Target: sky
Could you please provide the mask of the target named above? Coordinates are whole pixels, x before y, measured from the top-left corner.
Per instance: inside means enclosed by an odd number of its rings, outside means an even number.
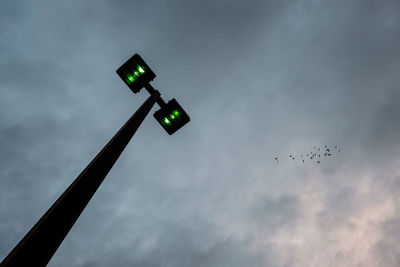
[[[233,0],[177,1],[153,0],[147,1],[109,0],[87,1],[1,0],[0,8],[0,260],[4,258],[148,96],[146,90],[134,95],[114,71],[135,53],[139,53],[158,76],[151,84],[160,91],[165,101],[176,98],[191,118],[191,122],[170,137],[151,115],[159,107],[154,107],[48,265],[73,267],[112,266],[172,266],[261,267],[344,266],[390,267],[400,266],[400,48],[400,2],[364,0],[243,1]],[[319,163],[290,160],[289,154],[297,155],[324,145],[341,147],[341,152]]]

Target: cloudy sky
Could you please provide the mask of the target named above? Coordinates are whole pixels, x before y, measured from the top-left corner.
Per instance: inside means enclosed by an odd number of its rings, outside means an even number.
[[[191,122],[174,135],[168,136],[151,115],[147,118],[50,262],[49,266],[81,267],[108,266],[211,266],[226,267],[381,266],[400,266],[400,1],[353,0],[255,1],[220,0],[192,1],[148,1],[108,0],[86,1],[1,0],[0,5],[0,258],[2,260],[147,97],[146,90],[134,95],[115,73],[116,69],[135,53],[141,54],[158,76],[153,83],[167,101],[175,97],[191,117]],[[317,146],[338,145],[342,150],[319,164],[288,159],[289,154],[297,156]]]

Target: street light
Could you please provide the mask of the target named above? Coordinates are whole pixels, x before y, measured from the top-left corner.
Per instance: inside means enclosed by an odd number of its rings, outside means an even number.
[[[137,54],[135,54],[119,68],[117,69],[117,73],[129,88],[135,93],[139,92],[144,86],[151,95],[157,92],[150,84],[149,82],[153,80],[156,76],[154,73],[142,58]],[[155,118],[170,136],[190,121],[190,117],[178,103],[175,98],[171,100],[166,104],[160,96],[157,102],[161,108],[153,114]]]
[[[134,93],[138,93],[142,88],[156,77],[154,73],[150,68],[138,54],[135,54],[119,68],[117,69],[117,73],[126,84]]]
[[[183,126],[190,121],[190,117],[188,115],[178,103],[175,98],[170,100],[166,105],[157,111],[153,115],[156,119],[167,132],[170,136],[171,135],[178,130]]]
[[[159,92],[152,87],[149,82],[156,78],[154,73],[139,55],[135,54],[117,70],[118,74],[133,92],[137,93],[144,87],[151,94],[147,99],[81,173],[14,248],[0,264],[0,267],[8,267],[33,266],[37,267],[46,266],[102,182],[117,160],[124,149],[156,102],[161,109],[155,112],[154,116],[166,131],[170,134],[175,132],[188,122],[190,118],[174,98],[166,104],[161,97]]]

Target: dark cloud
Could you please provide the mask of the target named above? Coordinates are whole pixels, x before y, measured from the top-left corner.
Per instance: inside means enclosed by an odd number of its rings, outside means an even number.
[[[398,266],[398,201],[399,97],[398,78],[400,37],[398,1],[200,1],[101,1],[26,2],[20,1],[2,2],[0,10],[0,46],[2,50],[0,80],[0,258],[4,257],[136,109],[146,97],[146,92],[133,95],[114,72],[133,52],[139,52],[158,75],[153,85],[160,90],[166,100],[176,97],[193,120],[175,135],[168,136],[151,116],[146,120],[53,258],[48,266],[310,266],[362,266],[375,262],[373,266]],[[278,165],[272,157],[305,151],[317,144],[339,144],[343,151],[319,166],[290,164],[282,159]]]
[[[392,86],[388,89],[383,102],[381,105],[371,117],[371,125],[370,134],[368,137],[368,144],[373,147],[376,152],[380,154],[385,153],[386,151],[390,152],[400,144],[399,135],[395,134],[400,131],[400,109],[398,104],[400,100],[400,85],[397,80]],[[383,160],[386,158],[383,154],[382,157],[377,157]]]

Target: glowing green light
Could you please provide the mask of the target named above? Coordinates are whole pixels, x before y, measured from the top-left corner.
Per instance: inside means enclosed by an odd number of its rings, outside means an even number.
[[[175,120],[175,119],[179,118],[180,114],[177,110],[173,110],[171,114],[170,113],[169,117],[171,120]]]
[[[130,84],[134,82],[135,81],[135,77],[129,74],[127,74],[126,78],[127,76],[127,80],[128,84]]]
[[[166,125],[169,126],[171,125],[171,123],[168,118],[164,118],[163,120]]]
[[[126,74],[126,82],[129,84],[131,84],[135,82],[138,77],[145,73],[144,69],[140,66],[137,66],[138,70],[134,70],[131,74]]]

